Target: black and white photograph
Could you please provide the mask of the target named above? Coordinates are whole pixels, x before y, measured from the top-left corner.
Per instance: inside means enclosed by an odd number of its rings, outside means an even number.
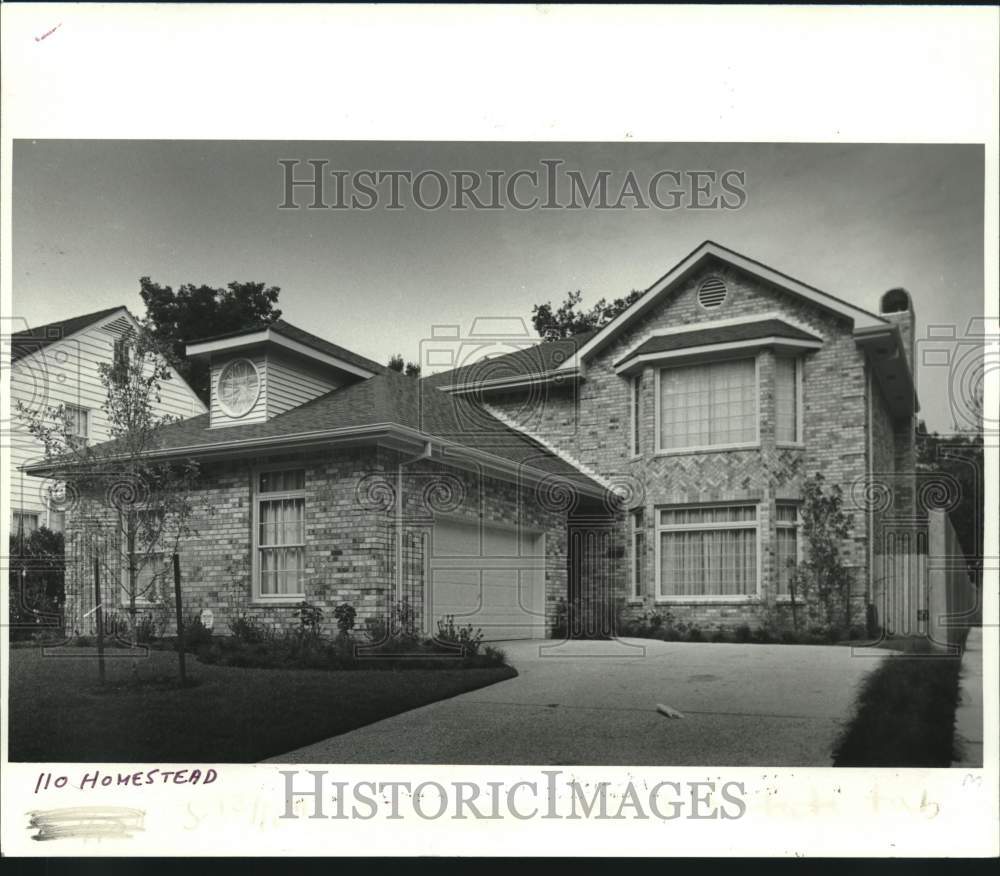
[[[239,770],[272,788],[261,823],[404,818],[411,831],[437,819],[706,820],[750,829],[760,797],[746,777],[771,769],[850,782],[932,768],[994,794],[996,678],[983,649],[996,648],[995,436],[998,341],[995,236],[996,141],[595,137],[285,137],[277,125],[264,136],[36,136],[24,126],[6,128],[3,465],[5,762],[19,770],[14,832],[57,851],[84,840],[100,853],[129,854],[156,830],[141,794],[202,822],[195,800],[234,791]],[[623,792],[577,770],[628,768]],[[69,40],[60,23],[35,41]],[[503,767],[504,789],[484,777]]]

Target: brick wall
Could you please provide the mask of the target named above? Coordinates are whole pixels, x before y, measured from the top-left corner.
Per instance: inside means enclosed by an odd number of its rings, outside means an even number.
[[[323,609],[325,632],[335,632],[334,608],[345,601],[355,606],[359,628],[369,618],[383,617],[397,590],[395,558],[397,548],[395,499],[398,452],[370,448],[332,451],[321,456],[300,457],[276,456],[258,460],[203,465],[191,524],[198,534],[184,539],[180,549],[185,617],[211,609],[216,635],[226,635],[234,613],[243,609],[263,622],[281,628],[297,625],[296,606],[254,601],[250,579],[252,486],[255,468],[300,464],[305,470],[305,599]],[[426,541],[435,517],[441,514],[545,530],[546,616],[551,629],[555,605],[566,592],[566,509],[532,484],[500,480],[481,471],[422,461],[404,466],[403,493],[403,596],[409,599],[422,625]],[[112,518],[100,497],[93,497],[68,515],[66,629],[87,633],[94,631],[93,558],[97,546],[104,564],[102,600],[108,605],[110,581],[125,580],[120,542],[94,541],[89,518],[101,516],[106,531]],[[172,596],[145,607],[169,633],[173,630]],[[118,588],[119,612],[127,606],[123,588]],[[164,581],[172,595],[172,578]]]
[[[853,522],[853,538],[844,548],[857,576],[853,602],[861,610],[868,586],[868,517],[866,503],[854,500],[867,475],[866,361],[854,342],[850,322],[728,266],[713,265],[693,274],[629,330],[588,361],[584,378],[578,384],[542,390],[532,405],[514,393],[489,398],[492,404],[536,434],[609,479],[624,482],[633,496],[630,506],[644,508],[646,581],[655,582],[655,508],[671,504],[750,501],[758,503],[758,523],[761,533],[761,599],[750,603],[659,604],[652,596],[626,602],[626,616],[668,610],[678,619],[707,626],[760,622],[768,611],[779,616],[785,614],[782,604],[775,605],[774,503],[799,498],[803,478],[821,470],[828,482],[841,484]],[[659,455],[655,453],[655,367],[646,367],[642,376],[639,457],[630,457],[631,394],[628,379],[615,373],[612,366],[654,329],[778,312],[824,338],[823,348],[805,353],[803,380],[803,439],[801,448],[779,447],[774,436],[774,356],[766,350],[760,354],[760,447],[755,449]],[[708,274],[722,276],[730,290],[722,308],[708,313],[696,302],[697,287]],[[892,458],[893,472],[897,463],[892,447],[896,430],[883,428],[876,436],[880,458]]]

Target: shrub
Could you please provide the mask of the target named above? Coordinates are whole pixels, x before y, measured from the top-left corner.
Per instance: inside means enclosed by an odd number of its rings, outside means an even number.
[[[786,629],[781,632],[780,639],[783,644],[798,644],[801,640],[799,635],[793,630]]]
[[[195,614],[188,617],[184,624],[184,648],[187,650],[197,651],[200,646],[211,643],[213,638],[212,631],[205,627],[201,620],[200,615]]]
[[[146,613],[136,620],[136,642],[142,644],[148,644],[154,641],[157,637],[157,627],[152,614]]]
[[[502,649],[487,645],[484,650],[482,658],[484,664],[490,666],[498,666],[505,665],[506,661],[506,652]]]
[[[262,643],[273,637],[268,627],[253,616],[245,613],[241,613],[234,616],[228,625],[233,637],[236,641],[248,644]]]
[[[712,634],[711,641],[714,643],[723,643],[727,641],[727,636],[725,630],[720,627]]]
[[[320,637],[323,614],[322,609],[307,601],[303,601],[297,605],[297,613],[299,621],[298,635],[302,638],[316,639]]]
[[[744,623],[736,627],[734,633],[737,642],[744,643],[751,641],[752,633],[748,624]]]
[[[767,644],[773,642],[773,637],[771,631],[766,627],[762,626],[755,629],[752,634],[753,640],[759,643]]]
[[[688,641],[693,642],[700,642],[704,640],[701,629],[694,625],[692,625],[687,632]]]
[[[555,613],[553,631],[553,638],[566,638],[568,635],[568,605],[565,599],[560,597],[555,609]]]
[[[334,616],[336,620],[338,630],[343,634],[349,634],[351,630],[355,627],[356,619],[356,611],[353,606],[348,603],[344,603],[334,608]]]
[[[475,628],[471,625],[457,626],[453,615],[448,615],[438,621],[438,628],[437,641],[453,645],[457,645],[460,649],[461,656],[474,656],[478,653],[484,635],[481,628]]]

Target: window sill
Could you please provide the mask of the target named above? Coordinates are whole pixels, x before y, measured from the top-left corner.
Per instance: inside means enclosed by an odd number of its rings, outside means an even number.
[[[306,599],[306,594],[299,595],[263,596],[257,595],[252,599],[251,605],[256,606],[279,605],[294,605],[300,603]]]
[[[805,449],[805,444],[802,442],[776,442],[776,447],[780,449]]]
[[[659,596],[654,599],[656,604],[695,605],[743,605],[760,601],[758,595],[735,596],[713,595],[705,596]]]
[[[695,447],[671,449],[663,449],[655,451],[654,456],[661,457],[700,454],[705,455],[713,453],[740,451],[749,451],[760,450],[761,445],[758,441],[757,443],[730,445],[714,445]]]

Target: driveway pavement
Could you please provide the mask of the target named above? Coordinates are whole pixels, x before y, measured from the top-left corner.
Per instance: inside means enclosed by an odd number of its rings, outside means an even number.
[[[502,644],[519,677],[404,713],[271,759],[283,763],[419,763],[553,765],[707,765],[830,766],[833,742],[850,713],[857,684],[889,652],[840,646],[814,646],[677,643],[633,639],[610,642],[517,641]],[[661,704],[681,713],[683,718],[667,718],[657,710]]]

